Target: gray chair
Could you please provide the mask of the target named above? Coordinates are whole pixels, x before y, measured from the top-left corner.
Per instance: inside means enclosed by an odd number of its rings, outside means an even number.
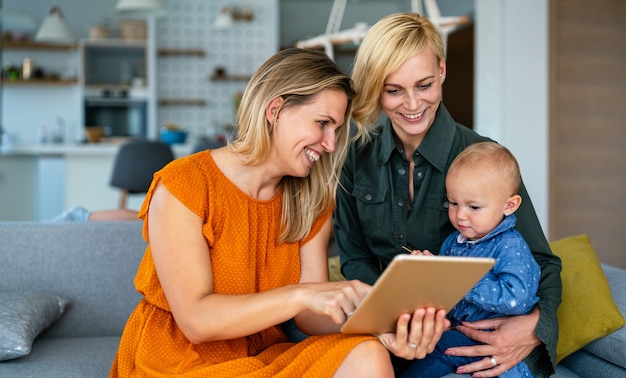
[[[121,145],[116,155],[110,183],[110,185],[121,190],[118,206],[118,208],[126,208],[127,200],[129,194],[142,193],[147,193],[153,178],[153,174],[175,158],[170,146],[159,141],[138,140],[134,140]]]
[[[201,139],[193,146],[192,153],[200,152],[209,149],[215,149],[226,145],[226,142],[212,139]]]

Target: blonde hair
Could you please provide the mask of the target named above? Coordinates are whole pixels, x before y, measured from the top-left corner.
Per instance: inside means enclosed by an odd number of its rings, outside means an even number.
[[[435,55],[438,63],[445,59],[444,45],[440,32],[432,22],[416,13],[396,13],[383,18],[371,27],[358,49],[355,59],[352,76],[357,94],[355,97],[352,116],[357,128],[356,138],[360,138],[363,143],[370,138],[370,133],[374,127],[382,108],[379,100],[386,76],[398,69],[402,64],[425,48],[431,48]]]
[[[338,174],[344,161],[350,137],[348,126],[354,93],[351,78],[340,70],[328,56],[321,52],[288,47],[271,57],[258,69],[249,82],[241,100],[236,116],[235,123],[238,128],[238,136],[227,146],[230,150],[242,155],[247,165],[257,165],[267,160],[271,150],[271,138],[276,124],[267,121],[265,110],[274,98],[280,97],[284,100],[275,115],[285,108],[304,105],[310,102],[325,89],[340,89],[346,94],[348,101],[343,125],[336,132],[336,148],[334,152],[323,155],[306,177],[284,176],[280,184],[283,191],[282,198],[281,233],[279,240],[283,242],[293,242],[301,240],[308,235],[314,223],[322,213],[329,210],[334,205],[335,193],[338,183]]]
[[[518,195],[521,184],[521,177],[519,165],[513,154],[505,147],[495,142],[488,141],[471,144],[467,147],[454,159],[449,168],[448,173],[468,168],[473,169],[491,168],[505,178],[508,183],[511,191],[510,195]]]

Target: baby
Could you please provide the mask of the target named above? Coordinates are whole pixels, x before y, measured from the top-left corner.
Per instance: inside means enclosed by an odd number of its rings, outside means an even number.
[[[537,291],[540,277],[540,269],[523,237],[515,228],[516,221],[515,212],[521,204],[522,199],[518,193],[521,183],[521,176],[517,161],[509,150],[494,142],[480,142],[469,146],[456,157],[449,169],[446,178],[448,216],[456,231],[449,235],[442,245],[440,255],[450,256],[491,257],[496,259],[496,264],[447,315],[453,327],[462,323],[497,317],[528,314],[538,301]],[[434,352],[422,360],[416,360],[402,377],[439,377],[455,371],[459,367],[484,358],[451,356],[445,355],[445,350],[450,347],[476,345],[476,341],[470,339],[458,331],[452,329],[444,332]],[[530,369],[523,361],[504,373],[500,377],[533,377]],[[428,251],[416,251],[412,254],[432,254]],[[490,355],[490,362],[496,367],[497,361]]]

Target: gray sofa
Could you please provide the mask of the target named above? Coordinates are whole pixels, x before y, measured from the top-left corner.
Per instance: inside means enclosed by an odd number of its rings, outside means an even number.
[[[133,287],[133,279],[146,246],[141,236],[141,222],[128,221],[105,223],[94,222],[42,223],[0,223],[0,290],[50,292],[69,300],[69,304],[61,318],[45,331],[35,340],[32,350],[26,357],[0,362],[0,377],[107,377],[119,343],[119,338],[127,319],[140,297]]]
[[[54,293],[70,301],[62,317],[36,338],[31,353],[16,359],[0,362],[0,377],[106,377],[117,349],[120,335],[128,316],[139,299],[132,282],[145,248],[145,242],[141,238],[141,222],[86,222],[50,223],[10,222],[0,223],[0,291],[42,291]],[[592,343],[567,358],[558,366],[557,377],[626,377],[626,327]],[[622,313],[626,315],[626,270],[604,266],[616,302]]]

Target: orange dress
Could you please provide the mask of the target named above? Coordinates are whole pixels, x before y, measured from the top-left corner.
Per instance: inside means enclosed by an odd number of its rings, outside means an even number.
[[[375,339],[370,336],[349,336],[338,334],[310,337],[298,344],[289,342],[278,325],[252,335],[235,339],[194,344],[188,341],[177,326],[157,277],[149,244],[134,281],[137,290],[144,296],[127,321],[109,377],[163,377],[175,375],[185,377],[330,377],[351,349],[364,340]],[[155,184],[159,181],[186,206],[204,220],[203,233],[209,246],[214,276],[214,289],[215,293],[238,294],[255,293],[298,282],[300,270],[299,247],[316,235],[330,215],[330,211],[316,221],[309,237],[299,242],[277,244],[281,207],[281,192],[268,201],[255,200],[244,193],[225,177],[212,159],[210,150],[175,160],[157,173],[139,214],[144,219],[143,236],[149,243],[147,231],[147,211]]]

